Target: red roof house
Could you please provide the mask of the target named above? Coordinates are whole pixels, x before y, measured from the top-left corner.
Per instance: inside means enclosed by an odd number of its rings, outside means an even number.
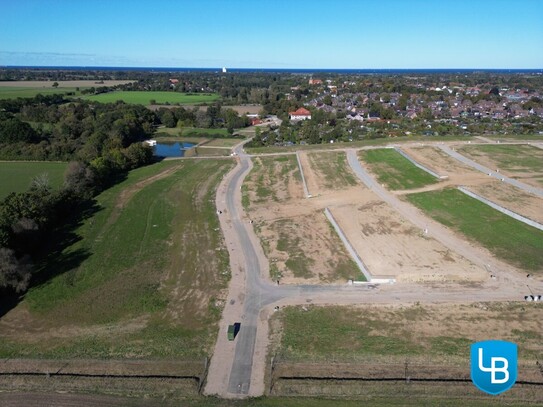
[[[289,119],[292,120],[302,120],[311,119],[311,112],[308,110],[302,107],[301,107],[296,110],[297,111],[289,112]]]

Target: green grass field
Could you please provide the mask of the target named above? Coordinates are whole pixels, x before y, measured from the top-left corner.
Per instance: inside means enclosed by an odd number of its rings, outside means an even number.
[[[151,100],[153,100],[158,104],[163,104],[167,103],[172,104],[194,104],[209,103],[219,99],[219,94],[190,94],[177,92],[159,91],[115,91],[117,92],[104,93],[96,95],[86,96],[83,99],[105,103],[113,103],[120,100],[124,101],[126,103],[146,105],[149,105]]]
[[[406,199],[424,211],[434,219],[447,226],[459,231],[469,238],[479,243],[491,251],[494,255],[523,269],[541,273],[543,269],[543,232],[514,219],[463,193],[456,189],[445,189],[440,191],[433,191],[407,195]]]
[[[276,344],[272,354],[277,354],[286,360],[305,362],[338,360],[347,362],[402,361],[407,357],[413,360],[435,359],[450,362],[469,360],[469,344],[488,335],[493,338],[512,341],[520,345],[519,358],[526,360],[536,360],[543,351],[543,333],[539,328],[538,316],[543,310],[543,303],[528,309],[521,303],[485,303],[484,308],[478,304],[433,305],[375,306],[343,307],[339,306],[317,307],[287,307],[273,317],[272,326],[282,331],[280,342]]]
[[[48,87],[49,88],[39,87],[34,88],[24,87],[0,86],[0,99],[30,98],[32,98],[39,94],[46,96],[46,95],[59,94],[73,93],[78,96],[81,93],[74,87],[61,87],[58,88]]]
[[[324,180],[327,188],[334,189],[339,189],[357,185],[357,181],[347,164],[346,160],[346,156],[344,152],[329,152],[325,153],[314,153],[308,154],[311,166],[316,172],[318,176]]]
[[[115,357],[121,358],[170,357],[192,358],[208,354],[216,338],[216,331],[221,309],[216,300],[229,279],[228,256],[226,250],[217,253],[216,248],[223,246],[214,204],[214,190],[223,173],[233,166],[229,160],[203,160],[199,161],[166,161],[132,171],[126,180],[97,196],[99,210],[75,231],[81,239],[65,249],[60,258],[51,258],[46,271],[61,272],[41,286],[33,287],[13,312],[23,313],[25,322],[13,333],[0,321],[0,357],[79,357],[92,358]],[[41,326],[63,335],[32,335],[37,326]],[[161,172],[163,178],[149,179]]]
[[[543,172],[543,149],[528,145],[473,145],[469,146],[465,146],[458,151],[476,160],[481,156],[485,156],[495,164],[500,169],[513,172]]]
[[[360,151],[359,156],[369,167],[372,172],[376,175],[379,182],[386,185],[390,190],[401,190],[418,188],[438,182],[434,177],[421,169],[417,167],[399,153],[393,149],[375,149],[371,150]]]
[[[42,174],[47,174],[51,187],[56,188],[60,187],[63,182],[64,173],[67,167],[68,163],[44,162],[0,162],[0,199],[2,199],[12,192],[23,192],[27,190],[30,185],[33,178]]]

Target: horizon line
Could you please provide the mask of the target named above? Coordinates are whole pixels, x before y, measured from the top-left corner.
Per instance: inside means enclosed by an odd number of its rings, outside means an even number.
[[[336,68],[320,68],[304,67],[300,68],[290,67],[283,68],[275,67],[226,67],[227,70],[315,70],[329,71],[348,70],[374,70],[378,71],[405,70],[470,70],[474,71],[478,70],[487,71],[497,70],[504,71],[510,70],[515,71],[543,71],[543,67],[537,68],[521,68],[501,67],[497,68],[471,67],[466,68],[458,67],[435,68],[421,67],[391,68],[354,68],[350,67]],[[203,66],[199,67],[179,66],[127,66],[105,65],[0,65],[0,68],[86,68],[90,69],[97,68],[141,69],[188,69],[211,70],[222,70],[224,67],[215,67]]]

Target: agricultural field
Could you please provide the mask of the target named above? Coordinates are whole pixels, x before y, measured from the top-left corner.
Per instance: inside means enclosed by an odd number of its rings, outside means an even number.
[[[80,90],[93,87],[110,86],[115,86],[132,82],[133,81],[127,81],[107,80],[98,82],[90,80],[81,80],[77,81],[58,81],[59,86],[56,88],[52,87],[53,81],[0,81],[0,99],[25,98],[29,98],[34,97],[38,94],[46,95],[57,94],[63,94],[70,93],[76,95],[80,95]]]
[[[217,326],[223,303],[221,299],[229,278],[228,256],[220,232],[214,203],[215,189],[223,174],[234,164],[227,160],[191,160],[187,161],[166,161],[132,171],[124,181],[99,195],[92,213],[75,231],[73,243],[60,253],[51,255],[38,274],[39,282],[28,291],[23,301],[0,318],[0,358],[29,357],[52,358],[169,358],[194,359],[208,355],[216,338]]]
[[[457,149],[460,153],[494,170],[498,169],[505,174],[539,187],[543,186],[543,149],[528,145],[471,145]]]
[[[523,269],[539,273],[543,272],[543,232],[514,219],[455,189],[446,189],[438,191],[432,191],[406,195],[406,199],[442,224],[462,233],[488,249],[497,257]]]
[[[359,157],[367,164],[370,170],[376,177],[380,183],[385,184],[390,190],[402,190],[419,188],[439,182],[434,177],[421,169],[417,167],[399,153],[393,149],[374,149],[359,152]]]
[[[35,177],[45,174],[52,188],[57,188],[61,186],[63,182],[65,172],[68,164],[67,163],[45,162],[0,162],[0,199],[2,199],[12,192],[22,192],[26,191]]]
[[[120,100],[126,103],[145,105],[150,105],[152,100],[160,104],[191,104],[208,103],[213,102],[219,99],[219,94],[192,94],[176,92],[160,91],[115,91],[117,92],[104,93],[96,95],[85,96],[84,99],[104,103],[113,103]]]

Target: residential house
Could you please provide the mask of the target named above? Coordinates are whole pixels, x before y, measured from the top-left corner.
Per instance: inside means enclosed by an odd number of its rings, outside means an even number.
[[[302,107],[300,107],[295,111],[287,113],[289,114],[289,119],[293,121],[295,121],[311,119],[311,112],[308,110]]]

